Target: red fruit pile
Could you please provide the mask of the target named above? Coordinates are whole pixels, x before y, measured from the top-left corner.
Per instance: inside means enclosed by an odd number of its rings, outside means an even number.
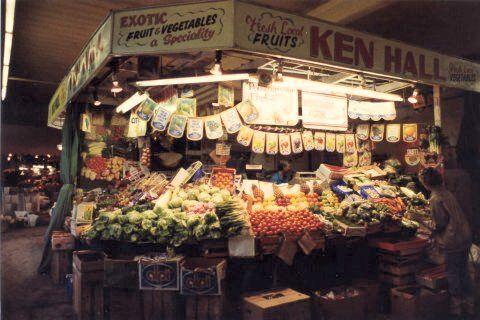
[[[314,231],[312,230],[317,230],[322,227],[321,221],[313,214],[309,210],[305,209],[305,210],[290,211],[284,210],[277,210],[273,211],[261,210],[250,213],[250,219],[254,233],[258,236],[285,234],[294,235],[300,235],[305,230]]]

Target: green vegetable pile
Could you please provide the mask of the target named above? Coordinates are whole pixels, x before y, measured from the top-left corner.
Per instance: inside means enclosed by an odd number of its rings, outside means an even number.
[[[209,239],[217,239],[223,236],[229,237],[240,234],[244,228],[249,228],[246,216],[246,211],[240,199],[230,199],[219,203],[215,207],[216,213],[212,211],[204,214],[195,214],[184,212],[181,205],[177,208],[178,204],[161,207],[155,207],[152,211],[152,205],[135,206],[117,210],[100,212],[97,218],[90,227],[83,234],[84,238],[91,240],[110,240],[136,242],[161,243],[177,247],[191,240],[199,241]]]

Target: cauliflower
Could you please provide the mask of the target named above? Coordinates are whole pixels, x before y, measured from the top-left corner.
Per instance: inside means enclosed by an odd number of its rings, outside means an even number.
[[[173,208],[172,209],[181,207],[183,200],[181,197],[175,196],[169,201],[168,206],[169,208]]]
[[[190,200],[197,200],[198,196],[200,193],[200,191],[196,188],[191,188],[193,189],[189,189],[187,193],[187,198]]]
[[[211,200],[211,196],[206,192],[201,192],[198,197],[198,200],[202,202],[210,202]]]
[[[198,188],[199,191],[202,192],[206,192],[208,193],[210,189],[210,187],[209,186],[205,184],[201,184]]]
[[[218,187],[212,187],[209,192],[211,195],[215,194],[220,192],[220,188]]]

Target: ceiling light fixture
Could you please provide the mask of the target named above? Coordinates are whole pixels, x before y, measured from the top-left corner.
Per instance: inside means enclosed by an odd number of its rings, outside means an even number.
[[[171,78],[152,80],[139,81],[135,82],[135,85],[141,87],[162,86],[173,85],[194,84],[203,83],[207,83],[229,81],[234,81],[249,80],[251,76],[247,73],[239,73],[237,74],[229,74],[213,75],[195,76],[187,77]]]
[[[110,90],[111,92],[115,94],[119,93],[123,91],[123,89],[120,85],[115,73],[113,74],[112,75],[112,86]]]
[[[283,76],[283,81],[275,84],[281,86],[288,88],[295,88],[302,91],[321,93],[328,94],[337,94],[349,95],[373,99],[383,100],[390,101],[403,101],[402,97],[398,95],[394,94],[381,92],[355,87],[344,86],[326,83],[293,77]]]
[[[138,91],[136,93],[129,98],[123,102],[116,108],[116,112],[119,113],[125,113],[144,101],[150,96],[147,92],[143,93]]]
[[[215,57],[215,62],[214,66],[210,69],[210,73],[213,75],[220,75],[223,73],[221,61],[222,59],[222,51],[217,49]]]
[[[280,60],[277,65],[275,69],[274,70],[275,81],[283,81],[283,62]]]
[[[2,82],[1,99],[3,100],[6,98],[9,70],[11,55],[12,46],[13,40],[14,16],[15,12],[15,0],[5,0],[5,23],[4,46],[3,54],[2,73]]]
[[[414,89],[411,96],[409,96],[407,100],[412,104],[414,104],[418,103],[418,98],[420,94],[420,90],[418,88],[414,88]]]
[[[97,107],[101,105],[102,103],[99,99],[98,95],[98,91],[96,87],[93,93],[93,102],[94,106],[98,106]]]

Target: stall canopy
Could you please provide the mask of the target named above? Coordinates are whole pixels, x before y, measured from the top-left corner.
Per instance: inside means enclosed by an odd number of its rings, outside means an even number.
[[[352,30],[319,20],[234,0],[171,6],[159,6],[139,9],[115,11],[108,16],[89,41],[56,91],[49,105],[48,126],[61,127],[67,105],[109,60],[115,57],[187,52],[218,49],[268,55],[267,56],[332,67],[344,72],[358,72],[374,76],[382,76],[387,78],[480,92],[480,84],[477,80],[477,76],[480,72],[480,64],[442,54],[403,43]]]

